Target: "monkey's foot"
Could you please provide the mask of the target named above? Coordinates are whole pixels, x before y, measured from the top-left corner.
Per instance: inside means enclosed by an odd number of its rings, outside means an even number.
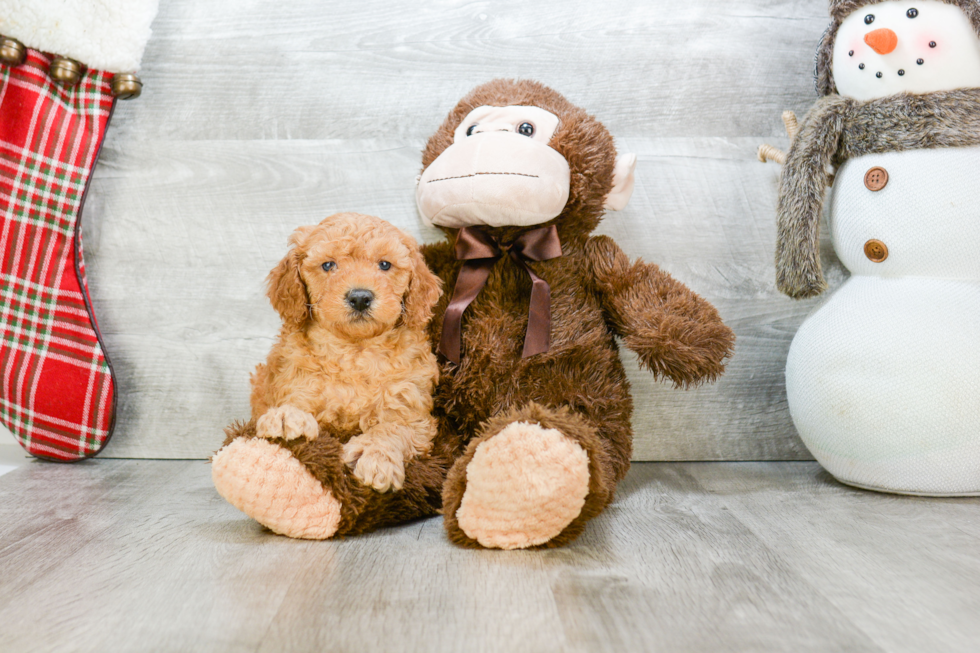
[[[259,438],[237,438],[219,451],[212,460],[212,479],[219,494],[235,507],[276,533],[290,537],[304,539],[327,539],[337,531],[341,516],[341,503],[315,479],[305,466],[286,449],[272,442]]]
[[[546,543],[558,535],[581,514],[589,490],[589,456],[581,446],[558,430],[545,428],[536,423],[512,422],[492,437],[480,443],[465,470],[465,490],[455,515],[458,526],[467,537],[488,548],[513,549],[526,548]]]

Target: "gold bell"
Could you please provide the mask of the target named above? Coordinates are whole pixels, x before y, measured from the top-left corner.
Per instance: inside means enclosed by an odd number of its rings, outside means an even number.
[[[16,39],[0,36],[0,61],[11,66],[16,66],[22,64],[26,58],[27,51],[24,45]]]
[[[50,74],[57,84],[67,87],[71,87],[77,85],[81,79],[82,73],[82,68],[80,63],[71,59],[63,57],[55,57],[52,61],[50,67]]]
[[[121,100],[135,99],[140,96],[142,88],[142,83],[137,75],[130,73],[118,73],[113,76],[111,89],[113,96]]]

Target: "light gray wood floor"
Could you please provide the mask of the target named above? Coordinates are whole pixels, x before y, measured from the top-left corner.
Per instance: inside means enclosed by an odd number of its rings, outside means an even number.
[[[220,499],[211,485],[208,465],[200,461],[99,460],[66,466],[31,461],[0,478],[0,651],[503,651],[507,653],[563,651],[976,651],[980,632],[980,499],[926,499],[873,494],[839,485],[814,463],[645,463],[635,465],[614,503],[573,546],[552,551],[508,552],[462,550],[447,543],[439,517],[336,542],[303,542],[272,535]]]

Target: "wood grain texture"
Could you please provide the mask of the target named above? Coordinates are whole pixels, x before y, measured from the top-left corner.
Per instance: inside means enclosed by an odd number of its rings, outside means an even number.
[[[564,651],[973,651],[980,632],[976,588],[980,582],[980,499],[926,499],[875,494],[839,486],[814,463],[640,463],[627,475],[616,502],[572,546],[544,552],[465,551],[448,544],[439,517],[340,541],[304,542],[273,535],[220,499],[211,485],[209,467],[200,461],[99,461],[65,466],[33,462],[0,478],[0,649],[14,651],[426,651],[506,651],[510,653]]]
[[[215,450],[224,424],[247,414],[247,376],[269,349],[278,321],[262,294],[262,279],[284,252],[289,231],[343,209],[380,215],[428,242],[442,236],[421,226],[414,204],[414,185],[425,140],[461,95],[476,84],[497,76],[532,77],[552,85],[601,119],[616,137],[619,149],[639,154],[636,192],[627,210],[609,216],[601,228],[632,255],[660,264],[715,304],[740,338],[728,373],[718,384],[685,393],[655,382],[625,353],[637,408],[635,458],[642,460],[752,460],[809,458],[788,417],[782,371],[792,334],[816,303],[790,301],[777,293],[773,284],[774,218],[778,166],[758,163],[754,150],[762,140],[786,147],[779,113],[788,108],[803,113],[814,98],[810,73],[813,48],[826,24],[826,4],[820,0],[723,2],[541,2],[344,3],[306,0],[272,8],[267,2],[163,2],[144,61],[145,94],[135,102],[119,103],[93,183],[83,223],[91,291],[120,387],[117,432],[103,456],[199,458]],[[842,280],[840,265],[829,265],[831,282]]]
[[[667,0],[590,2],[586,0],[406,1],[365,0],[354,4],[330,0],[298,0],[288,3],[177,0],[162,4],[143,60],[144,95],[115,126],[117,138],[182,140],[428,138],[458,99],[476,84],[500,76],[533,78],[553,86],[600,117],[615,135],[628,136],[749,136],[782,134],[779,114],[785,109],[804,110],[813,100],[813,51],[829,20],[824,0],[745,0],[697,0],[680,4]]]

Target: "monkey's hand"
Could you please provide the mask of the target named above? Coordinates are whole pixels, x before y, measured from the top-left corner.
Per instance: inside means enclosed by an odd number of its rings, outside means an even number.
[[[642,364],[658,378],[667,377],[677,386],[686,387],[714,380],[724,371],[726,359],[732,355],[735,335],[722,321],[717,311],[712,305],[653,264],[631,262],[610,237],[599,236],[589,239],[586,248],[594,290],[600,295],[607,322],[628,348],[637,353]]]

